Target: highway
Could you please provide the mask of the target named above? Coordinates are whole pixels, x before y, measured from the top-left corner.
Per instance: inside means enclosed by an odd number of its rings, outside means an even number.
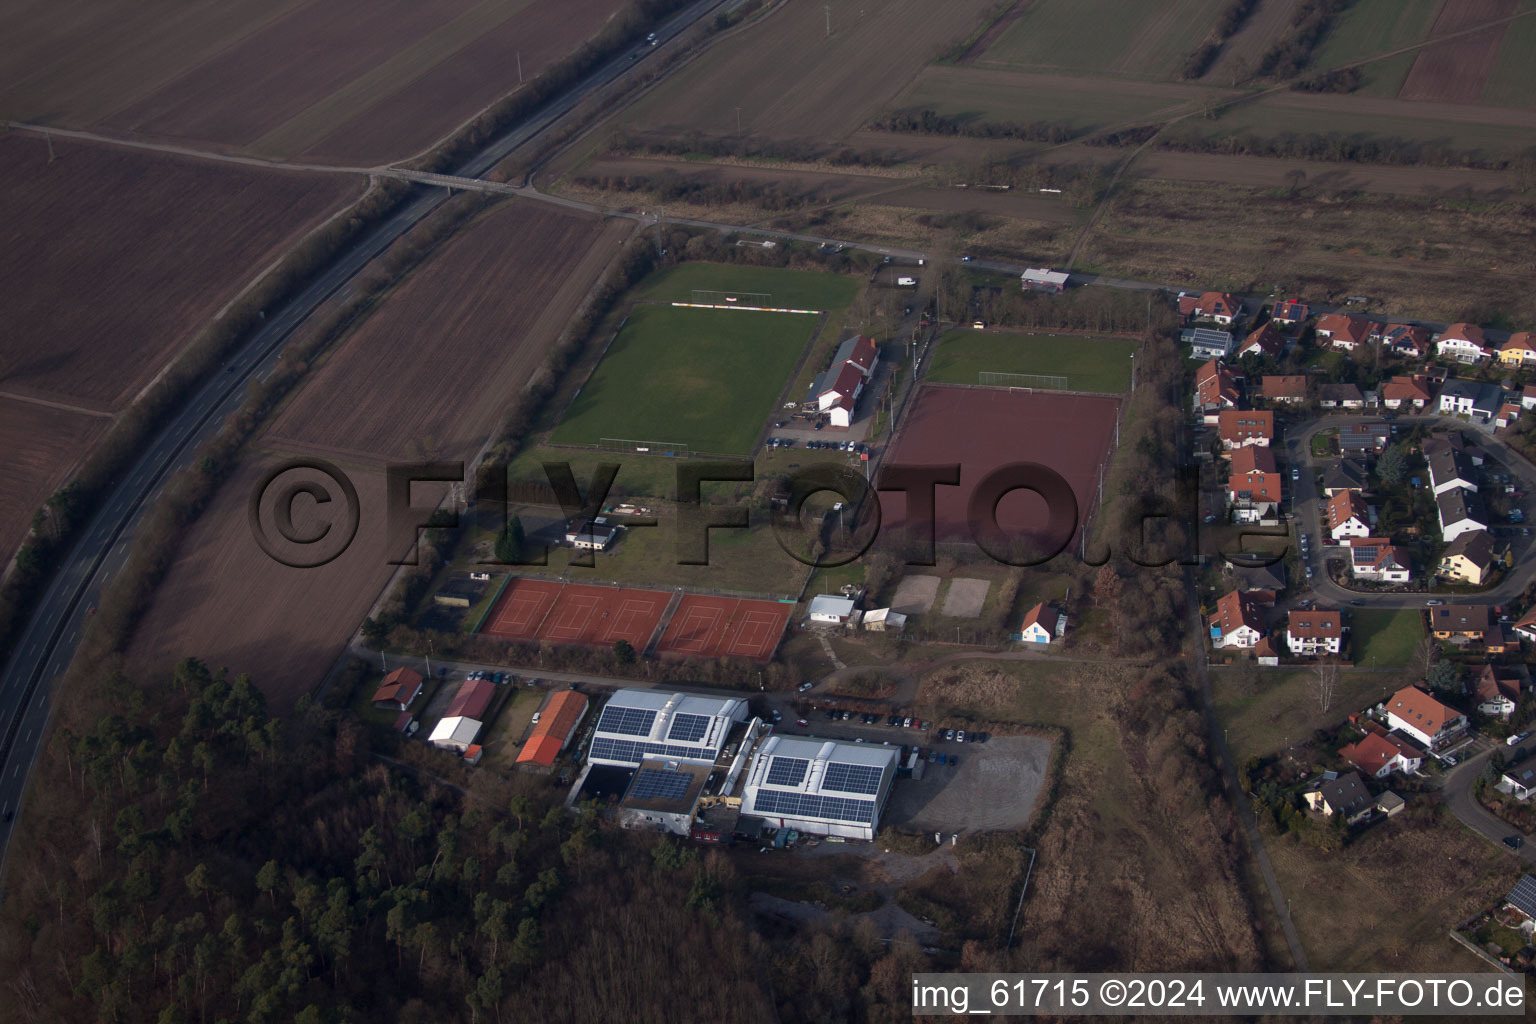
[[[247,383],[269,375],[292,332],[326,299],[339,292],[375,257],[447,200],[448,190],[423,189],[344,252],[301,293],[270,313],[263,324],[227,362],[225,371],[213,374],[163,427],[99,505],[33,611],[0,678],[0,872],[26,784],[48,724],[52,682],[69,667],[88,618],[105,587],[126,562],[133,533],[161,485],[186,464],[244,400]],[[454,172],[456,176],[475,179],[556,123],[591,92],[609,84],[641,63],[655,48],[642,43],[622,53],[477,154]],[[703,18],[740,0],[700,0],[656,28],[659,45],[669,41]]]

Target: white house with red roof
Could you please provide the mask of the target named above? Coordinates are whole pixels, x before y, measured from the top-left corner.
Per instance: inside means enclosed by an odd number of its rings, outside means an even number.
[[[1218,599],[1215,611],[1209,620],[1210,635],[1213,647],[1248,649],[1255,648],[1264,635],[1262,618],[1258,604],[1250,595],[1235,589]]]
[[[1270,320],[1247,335],[1236,351],[1236,355],[1240,357],[1249,355],[1262,356],[1280,356],[1288,346],[1288,340]]]
[[[1388,723],[1394,730],[1400,730],[1430,751],[1455,739],[1467,730],[1468,722],[1465,716],[1416,687],[1410,686],[1397,691],[1384,703]]]
[[[1489,358],[1490,350],[1481,327],[1468,323],[1457,323],[1451,325],[1435,339],[1436,352],[1438,356],[1455,359],[1462,363],[1480,363]]]
[[[1329,499],[1326,505],[1326,517],[1329,534],[1335,541],[1347,539],[1368,537],[1371,532],[1371,517],[1369,507],[1355,490],[1342,490]]]
[[[847,428],[851,426],[859,397],[878,363],[878,347],[871,337],[855,336],[843,341],[839,346],[828,369],[816,377],[812,383],[807,403],[818,412],[826,413],[833,427]]]
[[[1230,449],[1253,445],[1269,446],[1275,435],[1275,415],[1273,410],[1225,410],[1218,415],[1218,432],[1225,448]]]
[[[1343,627],[1341,614],[1338,610],[1313,608],[1309,609],[1293,609],[1288,613],[1287,626],[1287,646],[1292,655],[1314,657],[1325,655],[1338,655],[1342,648]]]
[[[1283,499],[1283,478],[1277,473],[1230,474],[1228,484],[1229,504],[1233,512],[1233,520],[1240,523],[1257,523],[1275,517],[1277,508]]]
[[[1350,314],[1331,313],[1320,318],[1314,329],[1317,336],[1327,341],[1331,347],[1352,352],[1356,347],[1367,343],[1371,335],[1371,322],[1364,317]]]
[[[1391,544],[1389,540],[1382,538],[1363,537],[1353,539],[1350,544],[1351,572],[1355,578],[1387,583],[1405,583],[1411,581],[1411,568],[1408,552],[1403,548]]]
[[[1195,316],[1213,320],[1219,324],[1229,324],[1242,315],[1242,302],[1229,293],[1217,292],[1206,292],[1201,295],[1195,305]]]
[[[1014,638],[1016,642],[1044,645],[1065,636],[1067,624],[1067,615],[1048,603],[1039,603],[1026,613]]]
[[[1388,408],[1396,409],[1405,406],[1422,409],[1432,401],[1433,397],[1423,377],[1415,376],[1394,376],[1381,389],[1382,404]]]
[[[1423,752],[1395,736],[1370,730],[1363,739],[1340,750],[1339,755],[1369,777],[1382,779],[1396,772],[1411,774],[1417,772],[1424,757]]]
[[[1278,300],[1273,304],[1272,313],[1272,320],[1290,326],[1302,323],[1307,319],[1310,313],[1308,306],[1297,300]]]

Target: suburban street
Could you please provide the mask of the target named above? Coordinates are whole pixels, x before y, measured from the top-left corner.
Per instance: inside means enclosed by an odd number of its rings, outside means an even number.
[[[1423,607],[1425,601],[1435,596],[1435,591],[1385,592],[1344,588],[1328,578],[1324,565],[1329,552],[1347,557],[1348,548],[1325,546],[1321,517],[1322,507],[1314,476],[1325,460],[1314,459],[1310,445],[1316,434],[1346,425],[1383,421],[1382,415],[1327,415],[1288,426],[1280,451],[1282,467],[1288,462],[1303,467],[1299,480],[1293,483],[1296,526],[1310,536],[1308,564],[1313,567],[1312,592],[1318,600],[1344,607],[1358,600],[1366,607],[1389,608]],[[1499,470],[1510,473],[1527,493],[1536,493],[1536,467],[1508,449],[1503,440],[1465,420],[1429,413],[1400,416],[1391,421],[1401,430],[1417,425],[1475,432],[1489,462]],[[1536,578],[1536,546],[1515,544],[1519,560],[1496,585],[1480,592],[1456,595],[1459,601],[1482,604],[1501,604],[1517,599]],[[1422,567],[1426,573],[1433,567]]]
[[[418,194],[352,246],[295,298],[268,314],[264,323],[226,363],[226,372],[208,378],[147,446],[96,510],[71,551],[59,566],[18,640],[0,678],[0,857],[18,820],[3,820],[19,808],[31,768],[48,725],[52,681],[68,669],[83,627],[102,591],[126,560],[133,531],[152,504],[154,493],[177,471],[191,462],[200,445],[216,433],[228,415],[244,402],[247,383],[269,376],[289,336],[329,297],[339,292],[375,257],[446,201],[448,191],[423,187]],[[588,94],[625,74],[653,49],[643,42],[619,55],[523,123],[489,145],[455,173],[472,178],[485,173],[510,154],[548,130]],[[655,33],[663,43],[734,0],[701,0],[665,22]]]

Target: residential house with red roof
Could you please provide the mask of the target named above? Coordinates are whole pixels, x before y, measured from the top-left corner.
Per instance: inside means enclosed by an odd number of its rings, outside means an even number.
[[[1196,407],[1204,415],[1206,423],[1214,423],[1220,410],[1238,408],[1242,399],[1239,388],[1240,376],[1219,359],[1211,359],[1196,370]]]
[[[1432,401],[1433,397],[1423,377],[1415,376],[1394,376],[1381,389],[1382,404],[1388,408],[1396,409],[1406,406],[1411,408],[1422,409]]]
[[[1490,354],[1489,347],[1481,327],[1467,323],[1457,323],[1450,326],[1435,338],[1436,354],[1440,357],[1452,359],[1465,364],[1479,363],[1488,359]]]
[[[1341,654],[1343,631],[1341,612],[1332,609],[1312,608],[1308,609],[1293,609],[1288,613],[1287,630],[1287,646],[1292,655],[1310,657]]]
[[[1466,642],[1482,640],[1490,628],[1491,618],[1488,604],[1447,604],[1429,609],[1430,627],[1436,639]]]
[[[851,426],[859,398],[878,361],[878,348],[872,338],[856,335],[843,341],[838,347],[828,368],[813,380],[806,403],[807,407],[828,415],[828,420],[832,427],[845,428]]]
[[[1498,357],[1501,364],[1516,367],[1536,365],[1536,335],[1531,332],[1518,332],[1511,335],[1509,339],[1498,347]]]
[[[1436,570],[1436,575],[1449,581],[1479,585],[1485,583],[1496,569],[1502,567],[1507,562],[1507,546],[1498,544],[1488,531],[1470,531],[1460,535],[1447,547]]]
[[[1282,477],[1277,473],[1250,473],[1229,475],[1228,498],[1234,521],[1240,523],[1255,523],[1276,518],[1278,507],[1283,499],[1283,488]]]
[[[1518,672],[1507,668],[1488,664],[1483,666],[1474,684],[1474,694],[1478,701],[1477,710],[1482,714],[1508,718],[1516,709],[1522,693],[1522,678]]]
[[[1427,329],[1417,325],[1401,324],[1390,324],[1383,327],[1378,327],[1372,336],[1391,354],[1410,359],[1423,359],[1429,355],[1433,347],[1430,333]]]
[[[1532,606],[1513,626],[1514,632],[1523,639],[1536,643],[1536,606]]]
[[[1336,541],[1370,536],[1372,519],[1369,507],[1357,491],[1343,489],[1327,501],[1325,508],[1326,523],[1330,537]]]
[[[1417,772],[1425,756],[1422,751],[1396,736],[1369,730],[1365,737],[1357,742],[1339,750],[1340,756],[1368,777],[1382,779],[1396,772],[1411,774]]]
[[[1314,329],[1317,336],[1327,341],[1331,347],[1351,352],[1358,346],[1368,343],[1371,335],[1371,322],[1364,317],[1351,314],[1330,313],[1323,316],[1319,319]]]
[[[1310,311],[1307,305],[1297,300],[1291,299],[1275,301],[1272,308],[1272,319],[1276,322],[1290,326],[1302,323],[1308,319]]]
[[[1195,313],[1196,317],[1212,319],[1219,324],[1230,324],[1242,315],[1242,302],[1229,293],[1219,292],[1206,292],[1201,295],[1195,305]]]
[[[1024,616],[1018,631],[1014,636],[1015,641],[1045,645],[1064,636],[1066,631],[1066,615],[1053,605],[1042,602],[1032,607]]]
[[[1275,413],[1271,410],[1227,410],[1220,413],[1218,419],[1218,433],[1225,448],[1230,449],[1252,445],[1269,446],[1275,435]]]
[[[1388,724],[1394,729],[1402,731],[1427,750],[1432,751],[1454,740],[1467,730],[1469,723],[1465,716],[1440,702],[1419,688],[1410,686],[1397,691],[1385,703]]]
[[[1264,375],[1261,382],[1261,397],[1267,401],[1281,403],[1298,403],[1306,401],[1308,396],[1308,378],[1304,375]]]
[[[387,674],[371,699],[371,703],[374,707],[405,711],[421,692],[424,680],[421,674],[408,667],[400,667]]]
[[[1234,589],[1217,600],[1216,610],[1208,620],[1213,648],[1253,649],[1264,635],[1262,614],[1258,603],[1252,595]]]
[[[1353,539],[1350,545],[1351,573],[1354,578],[1383,583],[1405,583],[1411,581],[1411,569],[1407,550],[1392,544],[1388,539],[1366,537]]]
[[[1248,334],[1236,351],[1236,356],[1270,356],[1277,357],[1283,354],[1288,344],[1288,340],[1271,321],[1266,321],[1263,325]]]
[[[1248,446],[1232,450],[1230,454],[1230,474],[1236,476],[1252,476],[1278,473],[1275,453],[1270,447]]]

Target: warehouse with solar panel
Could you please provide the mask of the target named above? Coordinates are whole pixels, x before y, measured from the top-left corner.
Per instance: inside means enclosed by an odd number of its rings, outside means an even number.
[[[619,690],[602,710],[597,722],[587,759],[593,764],[637,768],[646,756],[708,764],[718,761],[733,729],[748,718],[747,701],[643,689]]]
[[[853,839],[873,840],[897,771],[899,747],[849,743],[806,737],[769,735],[754,753],[740,807],[741,816],[757,818],[778,829]]]

